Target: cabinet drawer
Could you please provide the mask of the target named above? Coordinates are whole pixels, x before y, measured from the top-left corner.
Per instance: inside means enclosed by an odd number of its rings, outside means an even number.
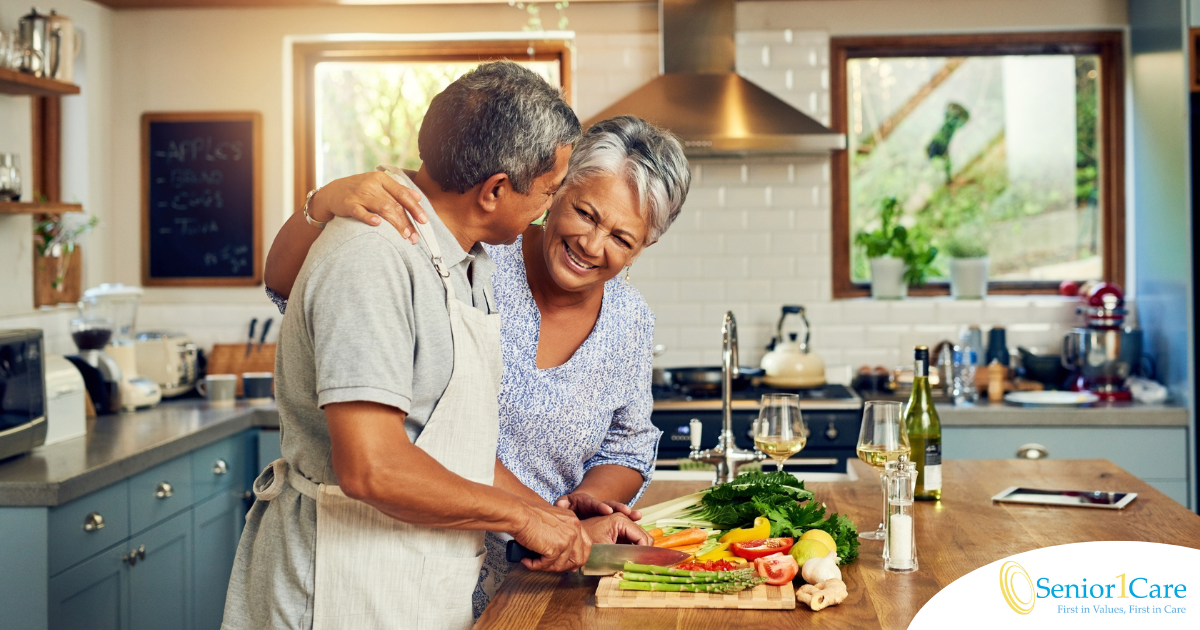
[[[1013,459],[1019,447],[1030,442],[1046,446],[1050,457],[1056,459],[1106,459],[1141,479],[1187,479],[1187,430],[1183,428],[1151,427],[1130,428],[1126,427],[967,427],[943,427],[943,457],[947,459]]]
[[[129,497],[130,531],[136,533],[170,516],[190,507],[193,503],[192,460],[191,456],[184,456],[160,465],[137,475],[129,480]]]
[[[234,490],[241,491],[247,473],[248,463],[246,435],[241,434],[193,452],[192,465],[193,493],[196,501],[201,501],[223,491]]]
[[[50,575],[54,575],[99,552],[124,540],[131,533],[128,488],[127,482],[123,481],[50,510],[48,518],[49,545],[48,558]]]

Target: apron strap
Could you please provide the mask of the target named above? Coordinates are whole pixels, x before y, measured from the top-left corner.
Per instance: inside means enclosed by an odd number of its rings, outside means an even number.
[[[279,458],[270,463],[253,483],[253,492],[258,500],[269,501],[277,497],[283,490],[286,485],[290,485],[303,495],[316,500],[319,493],[319,485],[305,477],[290,466],[285,459]]]
[[[448,299],[457,299],[454,290],[449,280],[450,273],[443,260],[440,246],[433,231],[432,225],[419,223],[409,215],[410,220],[420,237],[420,240],[424,241],[429,251],[433,264],[439,275],[447,293]],[[379,165],[376,170],[390,175],[400,183],[408,187],[412,182],[402,170],[395,166]],[[428,201],[422,197],[421,205],[428,206]]]

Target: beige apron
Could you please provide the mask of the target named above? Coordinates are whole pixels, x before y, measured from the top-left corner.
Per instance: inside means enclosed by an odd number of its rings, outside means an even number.
[[[345,496],[337,486],[312,483],[280,459],[254,483],[257,497],[266,501],[280,493],[284,481],[317,502],[317,523],[314,630],[367,630],[391,628],[442,630],[468,629],[473,623],[472,596],[484,560],[484,532],[421,527],[392,519],[367,504]],[[454,349],[452,374],[445,390],[415,444],[452,472],[469,480],[490,485],[493,480],[498,434],[498,392],[501,375],[499,314],[487,314],[457,300],[431,226],[416,225],[445,286]]]

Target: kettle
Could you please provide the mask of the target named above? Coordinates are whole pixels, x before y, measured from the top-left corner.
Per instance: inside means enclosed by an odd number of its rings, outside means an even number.
[[[47,49],[47,16],[40,14],[35,7],[30,13],[20,18],[18,22],[18,41],[21,48],[16,52],[19,56],[19,65],[18,69],[22,72],[40,77],[45,74],[45,61]]]
[[[809,352],[811,328],[805,314],[805,307],[796,305],[784,305],[782,309],[775,336],[768,348],[769,352],[762,358],[761,365],[766,374],[763,381],[767,386],[783,388],[806,388],[825,386],[825,364],[822,358]],[[785,341],[783,325],[789,315],[798,315],[805,325],[803,342],[797,341],[798,333],[790,333]]]

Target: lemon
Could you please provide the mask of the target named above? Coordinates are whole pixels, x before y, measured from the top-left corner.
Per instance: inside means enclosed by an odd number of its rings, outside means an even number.
[[[826,556],[830,551],[822,540],[811,539],[806,540],[802,539],[795,544],[791,549],[789,553],[801,567],[808,560],[812,558],[818,558]]]
[[[719,542],[726,543],[744,542],[752,540],[769,538],[771,526],[769,519],[760,516],[755,519],[753,527],[747,528],[740,528],[732,530],[719,538]]]
[[[825,544],[829,551],[833,551],[836,552],[837,546],[835,541],[832,536],[825,531],[817,529],[813,529],[804,533],[800,538],[800,540],[817,540]]]

